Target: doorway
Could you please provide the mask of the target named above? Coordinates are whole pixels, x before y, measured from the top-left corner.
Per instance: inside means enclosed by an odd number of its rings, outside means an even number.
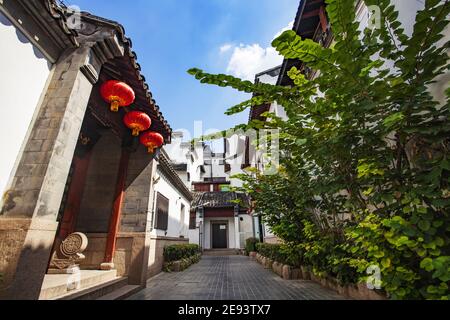
[[[227,249],[228,247],[228,222],[212,222],[212,248],[215,249]]]

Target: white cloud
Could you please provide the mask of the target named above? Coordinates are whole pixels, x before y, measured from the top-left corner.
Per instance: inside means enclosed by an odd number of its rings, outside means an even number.
[[[239,47],[235,47],[227,67],[227,72],[237,77],[247,80],[253,81],[256,74],[281,64],[283,60],[282,58],[275,49],[271,47],[263,48],[258,44],[246,45],[241,44]]]
[[[233,50],[227,66],[227,73],[243,79],[253,81],[256,74],[277,66],[282,63],[283,59],[274,48],[270,46],[265,48],[258,44],[241,44],[238,46],[227,43],[221,46],[220,49],[221,55],[232,50]],[[274,39],[280,35],[285,31],[293,28],[294,21],[291,21],[288,25],[276,34],[273,39]]]
[[[233,45],[231,44],[225,44],[221,46],[220,49],[220,53],[222,54],[228,52],[231,48],[232,50]]]
[[[277,38],[284,32],[290,30],[292,30],[294,26],[294,20],[292,20],[286,27],[281,30],[274,36],[273,40]]]

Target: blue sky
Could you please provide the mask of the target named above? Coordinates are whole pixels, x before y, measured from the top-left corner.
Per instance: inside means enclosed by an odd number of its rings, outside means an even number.
[[[286,28],[295,16],[300,0],[134,0],[130,1],[118,0],[66,0],[65,3],[79,6],[83,10],[117,21],[124,25],[127,34],[133,41],[133,50],[137,52],[138,59],[154,97],[173,129],[186,129],[193,132],[194,121],[203,121],[203,128],[224,130],[248,120],[248,113],[230,117],[223,114],[227,108],[244,100],[247,96],[232,90],[201,84],[185,72],[192,67],[197,67],[213,73],[227,73],[251,79],[254,73],[276,66],[281,60],[269,45],[277,33]]]

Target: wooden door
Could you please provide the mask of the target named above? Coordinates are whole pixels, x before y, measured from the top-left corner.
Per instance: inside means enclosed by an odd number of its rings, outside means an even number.
[[[224,249],[228,248],[227,239],[228,229],[227,231],[228,227],[227,223],[214,223],[216,224],[212,224],[212,248],[215,249]]]

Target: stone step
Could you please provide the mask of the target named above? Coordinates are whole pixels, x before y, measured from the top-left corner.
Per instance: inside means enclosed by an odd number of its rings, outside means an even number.
[[[129,297],[141,290],[144,287],[137,285],[126,285],[112,292],[97,299],[98,300],[124,300]]]
[[[80,275],[80,284],[78,289],[72,290],[69,288],[68,283],[73,275],[67,274],[49,274],[45,276],[40,295],[40,300],[50,300],[55,299],[69,295],[72,295],[88,288],[94,287],[100,284],[106,283],[117,279],[117,271],[115,270],[106,271],[90,270],[81,270]]]
[[[240,250],[238,249],[206,249],[203,251],[203,255],[208,256],[227,256],[240,255]]]
[[[120,277],[110,281],[106,282],[77,292],[60,297],[56,300],[95,300],[103,296],[107,295],[128,285],[128,277]]]

